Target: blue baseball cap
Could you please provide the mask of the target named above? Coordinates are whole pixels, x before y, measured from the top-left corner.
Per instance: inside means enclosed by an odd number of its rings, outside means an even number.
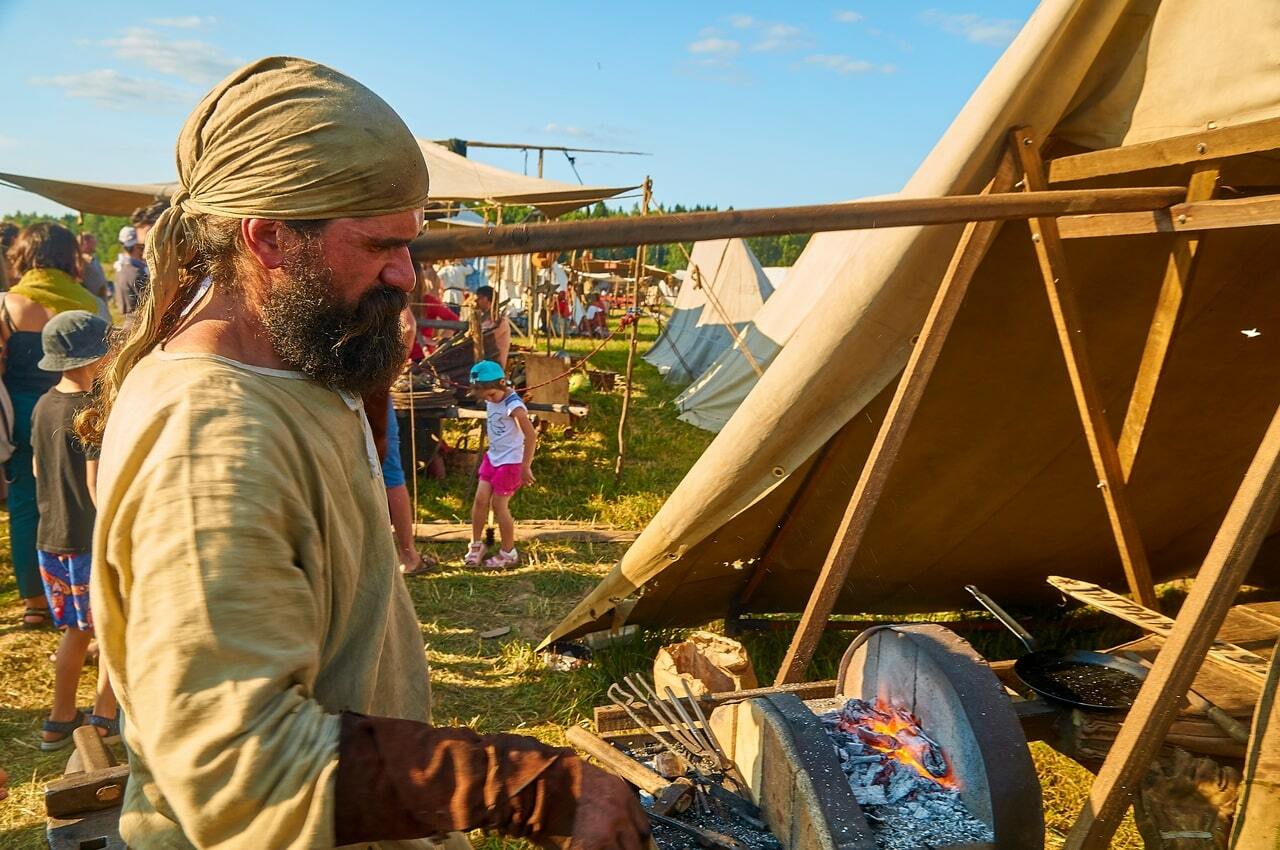
[[[498,363],[488,360],[483,360],[476,363],[470,371],[470,380],[472,384],[500,381],[504,381],[506,377],[503,369]]]

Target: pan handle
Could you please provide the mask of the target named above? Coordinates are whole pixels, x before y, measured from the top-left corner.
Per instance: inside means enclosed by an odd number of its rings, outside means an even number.
[[[992,599],[973,585],[966,585],[965,589],[985,608],[1020,640],[1029,653],[1037,651],[1037,643],[1033,636],[1028,632],[1009,614]]]

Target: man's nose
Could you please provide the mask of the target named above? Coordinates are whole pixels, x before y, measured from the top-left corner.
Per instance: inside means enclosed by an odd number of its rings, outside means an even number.
[[[413,291],[416,281],[412,259],[407,247],[402,251],[398,252],[395,258],[384,267],[381,277],[382,282],[386,285],[400,289],[407,293]]]

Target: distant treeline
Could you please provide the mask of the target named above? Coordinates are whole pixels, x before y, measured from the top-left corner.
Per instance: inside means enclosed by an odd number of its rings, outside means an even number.
[[[87,231],[96,234],[98,241],[97,255],[104,265],[114,261],[118,251],[118,235],[121,228],[129,223],[128,217],[85,214],[82,221],[72,213],[59,217],[18,212],[2,217],[21,226],[37,221],[54,220],[76,233]],[[784,235],[782,236],[748,238],[748,243],[762,266],[792,266],[809,239],[809,235]],[[671,271],[683,269],[687,266],[686,252],[692,250],[692,243],[685,243],[683,252],[676,244],[648,246],[646,263]],[[601,202],[592,206],[566,214],[559,220],[578,220],[639,215],[639,205],[626,209],[610,209]],[[504,207],[503,217],[504,223],[519,223],[536,214],[533,207]],[[593,252],[598,259],[629,259],[635,257],[635,247],[611,249],[598,249]],[[718,207],[698,205],[691,207],[679,204],[668,207],[658,206],[651,212],[678,213],[716,211]]]

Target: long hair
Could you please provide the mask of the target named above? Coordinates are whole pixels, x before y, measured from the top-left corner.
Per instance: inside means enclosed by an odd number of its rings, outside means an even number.
[[[76,432],[85,444],[100,445],[109,415],[125,378],[138,361],[175,332],[180,322],[182,309],[194,296],[200,283],[207,275],[215,285],[233,285],[239,276],[240,264],[243,260],[240,219],[201,214],[187,214],[182,217],[181,257],[178,287],[166,292],[149,285],[144,291],[138,308],[124,328],[115,334],[101,371],[94,383],[92,403],[78,414],[75,422]]]
[[[58,224],[45,221],[29,225],[21,230],[8,251],[8,260],[13,266],[15,274],[19,277],[34,269],[56,269],[78,278],[80,258],[77,239],[71,231]]]

